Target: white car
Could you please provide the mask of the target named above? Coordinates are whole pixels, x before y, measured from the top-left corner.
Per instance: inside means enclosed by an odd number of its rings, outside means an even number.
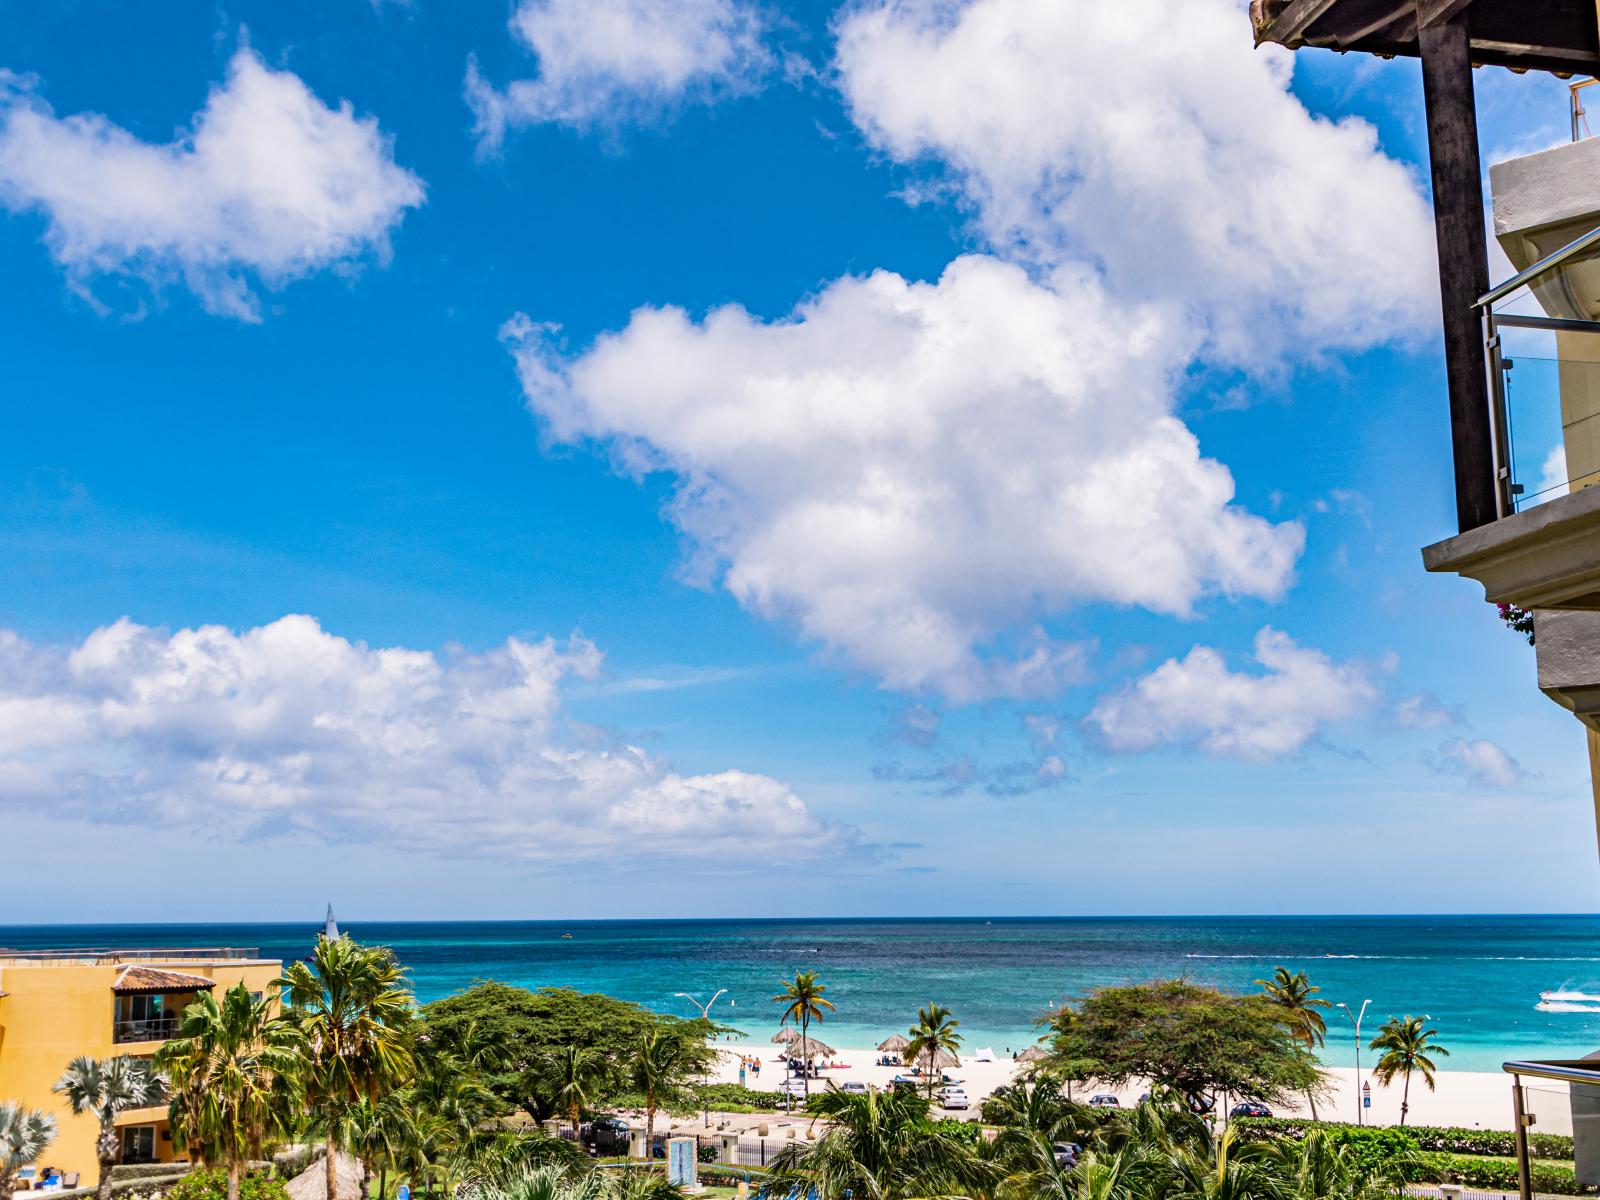
[[[798,1078],[788,1078],[781,1082],[776,1089],[779,1093],[794,1096],[803,1096],[807,1094],[808,1089],[805,1081]]]
[[[869,1089],[865,1083],[858,1081],[846,1081],[839,1085],[839,1090],[844,1093],[854,1095],[866,1095]]]
[[[963,1088],[955,1086],[947,1086],[940,1090],[940,1102],[942,1107],[946,1109],[967,1109],[969,1105],[967,1096]]]
[[[1120,1107],[1120,1103],[1116,1095],[1108,1093],[1099,1093],[1092,1096],[1087,1103],[1091,1106],[1115,1108]]]

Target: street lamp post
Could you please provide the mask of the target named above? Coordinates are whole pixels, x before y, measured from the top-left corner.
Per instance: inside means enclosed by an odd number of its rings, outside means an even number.
[[[709,1011],[719,997],[726,993],[728,989],[722,988],[717,990],[703,1006],[693,995],[681,992],[675,993],[675,997],[687,999],[690,1003],[700,1011],[701,1018],[709,1022]],[[709,1129],[709,1110],[702,1091],[703,1101],[703,1125]],[[703,1074],[703,1085],[706,1080]]]
[[[1353,1013],[1348,1004],[1340,1002],[1335,1006],[1344,1011],[1353,1022],[1355,1034],[1355,1087],[1354,1091],[1357,1110],[1358,1126],[1364,1124],[1364,1115],[1362,1105],[1360,1060],[1361,1040],[1361,1024],[1370,1001],[1366,999],[1362,1003],[1358,1013]]]

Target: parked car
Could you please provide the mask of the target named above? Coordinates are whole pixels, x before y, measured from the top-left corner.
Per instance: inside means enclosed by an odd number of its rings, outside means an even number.
[[[969,1105],[967,1096],[963,1088],[953,1085],[948,1085],[940,1089],[939,1095],[941,1106],[946,1109],[967,1109]]]
[[[1093,1107],[1120,1108],[1120,1102],[1113,1093],[1096,1093],[1089,1099],[1088,1104]]]
[[[867,1094],[868,1088],[866,1084],[860,1081],[855,1081],[846,1081],[839,1085],[839,1090],[847,1094],[858,1095],[862,1095]]]
[[[791,1077],[779,1083],[776,1090],[781,1094],[793,1096],[804,1096],[808,1092],[806,1081],[797,1077]]]
[[[582,1138],[583,1144],[600,1156],[611,1156],[627,1153],[630,1145],[631,1127],[627,1120],[609,1116],[597,1118],[586,1127]]]
[[[1083,1148],[1076,1143],[1064,1142],[1057,1142],[1052,1144],[1052,1152],[1057,1166],[1066,1169],[1076,1167]]]
[[[1231,1118],[1247,1117],[1252,1118],[1269,1118],[1273,1115],[1271,1109],[1265,1104],[1255,1101],[1243,1101],[1233,1106],[1229,1114]]]

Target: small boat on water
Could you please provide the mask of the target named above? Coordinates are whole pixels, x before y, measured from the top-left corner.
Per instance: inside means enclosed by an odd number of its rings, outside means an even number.
[[[1540,998],[1541,1002],[1557,1002],[1600,1003],[1600,994],[1568,989],[1563,987],[1540,992]]]
[[[562,940],[572,940],[574,936],[570,933],[563,933],[561,936]]]
[[[1535,1006],[1536,1011],[1556,1013],[1589,1013],[1600,1014],[1600,1003],[1584,1003],[1562,1000],[1551,1000],[1541,999]]]

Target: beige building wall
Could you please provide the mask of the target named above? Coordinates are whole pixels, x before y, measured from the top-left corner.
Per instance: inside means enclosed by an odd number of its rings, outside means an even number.
[[[82,1184],[97,1178],[96,1123],[91,1117],[74,1117],[53,1087],[72,1058],[82,1054],[101,1059],[122,1055],[149,1058],[164,1044],[166,1036],[139,1036],[147,1033],[171,1035],[166,1023],[117,1023],[116,982],[131,968],[146,968],[211,980],[217,995],[243,981],[249,990],[269,994],[281,971],[281,962],[253,957],[253,952],[233,955],[190,951],[150,951],[96,954],[8,955],[0,950],[0,1098],[54,1114],[59,1124],[58,1136],[38,1165],[80,1175]],[[132,1157],[148,1144],[153,1161],[169,1161],[179,1156],[170,1141],[165,1105],[126,1112],[117,1121],[128,1143]],[[161,992],[164,1010],[177,1015],[198,994],[200,984]]]

